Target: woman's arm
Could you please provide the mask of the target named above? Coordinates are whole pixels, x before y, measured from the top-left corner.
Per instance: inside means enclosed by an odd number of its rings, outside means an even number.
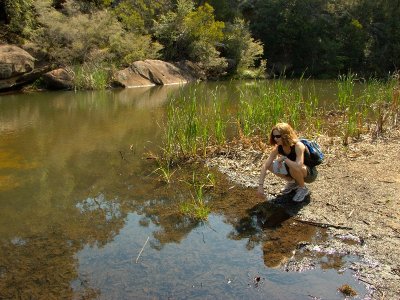
[[[270,168],[275,158],[277,157],[278,153],[278,146],[276,145],[268,157],[263,164],[260,175],[259,180],[259,187],[258,191],[263,193],[263,186],[267,170]]]

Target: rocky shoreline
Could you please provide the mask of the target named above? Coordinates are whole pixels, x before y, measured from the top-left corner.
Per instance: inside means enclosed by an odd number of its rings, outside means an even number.
[[[369,134],[351,142],[347,147],[342,146],[341,139],[322,136],[317,138],[326,155],[325,162],[318,167],[319,175],[317,180],[309,186],[312,192],[310,199],[295,211],[294,220],[305,222],[326,228],[329,238],[319,244],[299,243],[293,257],[280,267],[289,271],[297,271],[308,268],[317,254],[358,255],[359,261],[345,264],[345,268],[354,271],[356,278],[365,284],[370,292],[367,299],[400,299],[400,258],[398,254],[400,247],[400,209],[399,204],[400,196],[400,164],[398,150],[400,146],[400,131],[393,129],[377,139],[372,139]],[[211,167],[216,167],[233,182],[242,186],[253,188],[255,193],[262,161],[268,150],[264,151],[253,144],[238,143],[229,150],[230,155],[219,155],[209,159],[206,164]],[[267,195],[265,202],[279,204],[278,192],[284,182],[268,173],[264,184]],[[295,206],[290,200],[288,205]]]
[[[47,65],[38,67],[36,58],[20,47],[13,45],[0,45],[0,92],[6,92],[21,89],[30,85],[37,80],[41,80],[41,85],[49,90],[68,90],[74,88],[74,81],[75,75],[71,68]],[[160,85],[183,84],[188,82],[206,79],[205,72],[197,65],[189,61],[171,62],[167,62],[159,60],[146,60],[133,62],[126,68],[115,71],[112,77],[112,86],[125,88],[142,87]]]

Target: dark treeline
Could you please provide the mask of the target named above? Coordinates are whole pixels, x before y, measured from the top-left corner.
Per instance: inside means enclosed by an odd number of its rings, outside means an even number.
[[[1,0],[0,5],[0,42],[19,44],[32,51],[42,60],[68,65],[88,65],[121,67],[135,60],[156,58],[169,61],[190,60],[198,64],[211,76],[220,76],[224,74],[240,77],[257,77],[263,74],[266,66],[270,74],[302,75],[323,78],[334,78],[349,71],[366,76],[385,76],[398,70],[400,63],[400,0],[211,0],[207,1],[175,0]]]

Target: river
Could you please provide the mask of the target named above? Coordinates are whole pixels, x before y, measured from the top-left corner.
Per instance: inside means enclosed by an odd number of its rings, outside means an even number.
[[[263,229],[259,227],[254,217],[229,207],[229,203],[252,196],[254,191],[236,186],[233,193],[210,194],[208,201],[213,204],[208,222],[193,222],[179,215],[176,208],[178,202],[189,194],[183,184],[167,187],[153,174],[157,165],[150,157],[160,149],[166,117],[166,107],[170,97],[191,88],[187,85],[99,91],[71,91],[0,95],[0,299],[286,299],[309,299],[314,296],[324,299],[344,299],[336,289],[346,282],[365,293],[348,271],[342,273],[336,264],[326,263],[332,258],[321,258],[321,264],[302,272],[287,272],[281,268],[283,262],[288,261],[297,247],[291,237],[298,235],[307,242],[324,234],[314,227],[304,225],[301,230],[291,227],[289,218],[276,211],[269,214],[273,224]],[[226,102],[236,102],[238,92],[236,82],[202,83],[197,86],[199,93],[206,93],[218,85]],[[329,83],[320,83],[321,93],[332,93]]]

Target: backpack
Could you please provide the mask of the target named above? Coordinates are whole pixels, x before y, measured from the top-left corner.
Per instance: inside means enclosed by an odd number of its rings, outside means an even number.
[[[304,139],[306,138],[301,138],[300,141],[301,142],[304,144],[309,151],[311,160],[312,161],[314,166],[318,165],[322,163],[324,159],[324,154],[321,149],[319,145],[316,141],[312,140]]]

